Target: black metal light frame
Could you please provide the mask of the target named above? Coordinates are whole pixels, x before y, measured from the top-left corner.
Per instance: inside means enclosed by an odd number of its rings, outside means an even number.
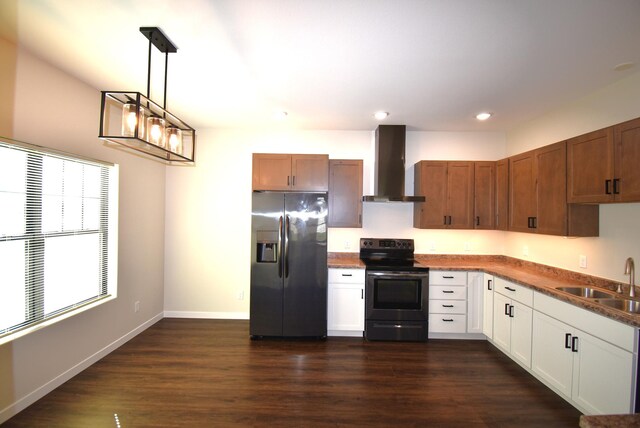
[[[149,41],[148,59],[147,90],[146,96],[138,92],[122,91],[102,91],[100,117],[100,123],[99,138],[111,142],[119,144],[140,152],[150,155],[168,162],[193,163],[195,158],[196,130],[190,126],[176,116],[166,110],[167,74],[169,53],[177,53],[177,48],[158,27],[141,27],[140,31]],[[182,139],[181,150],[172,150],[168,147],[162,147],[147,140],[146,135],[140,135],[141,121],[150,116],[163,118],[168,126],[177,128],[181,131]],[[165,55],[164,98],[162,107],[149,98],[150,91],[151,61],[152,45]],[[123,111],[125,104],[135,104],[136,119],[135,128],[131,136],[125,135],[121,127],[123,118]]]

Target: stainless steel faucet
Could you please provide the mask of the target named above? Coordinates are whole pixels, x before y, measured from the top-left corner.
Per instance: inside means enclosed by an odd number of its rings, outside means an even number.
[[[634,262],[633,258],[630,257],[626,259],[625,266],[624,274],[630,276],[630,287],[629,296],[631,297],[635,297],[635,271]]]

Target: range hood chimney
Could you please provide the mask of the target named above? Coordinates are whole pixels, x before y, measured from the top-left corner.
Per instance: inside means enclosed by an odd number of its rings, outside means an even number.
[[[406,125],[379,125],[375,133],[375,154],[374,177],[374,195],[363,196],[363,202],[425,202],[425,196],[404,196],[405,180],[405,147]]]

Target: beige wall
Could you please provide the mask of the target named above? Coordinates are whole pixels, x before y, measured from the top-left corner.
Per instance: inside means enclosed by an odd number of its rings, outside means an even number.
[[[14,139],[120,164],[119,233],[119,255],[118,296],[115,300],[1,346],[0,351],[0,423],[71,376],[132,334],[145,327],[161,316],[163,308],[164,206],[165,165],[126,152],[107,147],[97,138],[100,100],[100,93],[92,88],[2,40],[0,44],[0,62],[5,66],[5,61],[15,63],[12,105],[8,105],[4,91],[0,101],[4,109],[9,108],[13,120],[10,126]],[[134,313],[134,301],[140,301],[140,312]]]
[[[331,158],[349,158],[364,159],[364,192],[370,194],[372,189],[373,131],[296,131],[270,129],[266,130],[199,130],[196,167],[167,168],[165,271],[165,310],[167,315],[183,316],[248,318],[249,308],[250,228],[251,198],[251,156],[252,152],[299,153],[328,153]],[[328,251],[358,251],[359,237],[413,237],[419,252],[463,253],[466,242],[474,253],[491,254],[502,253],[502,231],[437,231],[417,230],[412,227],[413,205],[400,203],[364,203],[362,229],[329,229]],[[447,133],[410,131],[407,135],[407,194],[413,194],[413,164],[422,159],[498,159],[506,154],[506,141],[503,133]]]
[[[600,205],[600,235],[596,238],[576,238],[572,239],[519,233],[505,233],[505,254],[541,263],[620,281],[628,282],[628,278],[623,274],[624,262],[630,256],[640,263],[640,203],[627,203],[623,204]],[[508,133],[507,137],[509,154],[513,154],[560,141],[640,116],[640,72],[630,76],[549,113]],[[588,269],[578,268],[579,255],[586,255],[588,260]],[[529,256],[525,257],[522,250],[528,248]]]

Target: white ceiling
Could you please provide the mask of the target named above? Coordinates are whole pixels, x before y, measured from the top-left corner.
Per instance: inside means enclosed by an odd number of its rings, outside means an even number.
[[[283,126],[307,129],[373,130],[378,124],[371,114],[380,109],[392,113],[385,123],[406,124],[412,130],[458,131],[506,130],[607,84],[640,71],[640,64],[625,71],[614,71],[616,64],[640,61],[640,0],[1,0],[0,5],[0,35],[18,42],[30,51],[101,90],[130,90],[146,93],[148,40],[138,31],[141,26],[159,26],[178,47],[178,52],[169,56],[168,109],[196,128],[274,126],[273,113],[282,108],[290,113]],[[151,98],[162,104],[164,57],[154,48]],[[484,110],[494,112],[494,118],[480,124],[473,115]]]

